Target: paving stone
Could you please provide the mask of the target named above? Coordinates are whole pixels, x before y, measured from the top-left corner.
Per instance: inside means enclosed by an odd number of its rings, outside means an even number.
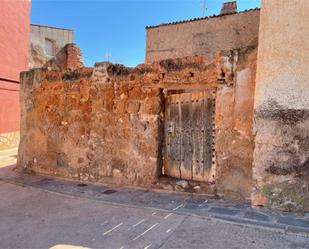
[[[240,211],[238,210],[228,208],[220,207],[212,207],[209,211],[209,212],[225,215],[229,215],[234,216]]]
[[[238,204],[234,205],[234,208],[239,209],[244,209],[251,208],[250,204],[246,203],[236,203]]]
[[[278,218],[283,217],[282,212],[273,210],[271,210],[264,208],[255,208],[257,209],[252,208],[251,210],[257,210],[261,213],[262,213],[271,217],[276,217]]]
[[[206,203],[202,203],[197,205],[196,203],[186,203],[184,207],[184,209],[188,209],[192,210],[197,209],[207,209],[209,207]]]
[[[240,206],[240,203],[232,202],[233,201],[229,201],[222,199],[218,199],[220,200],[215,200],[215,202],[214,203],[219,206],[222,207],[230,208],[235,209],[238,203]]]
[[[248,219],[251,219],[261,221],[270,221],[272,220],[271,217],[267,216],[267,215],[252,211],[247,211],[246,213],[245,211],[244,217]]]
[[[288,217],[296,219],[298,218],[303,219],[304,217],[304,215],[291,212],[281,212],[281,216],[284,217]]]
[[[306,235],[304,236],[309,237],[309,228],[305,227],[295,226],[288,226],[286,229],[286,231],[294,233]]]
[[[309,221],[302,219],[295,219],[287,217],[283,217],[278,219],[278,223],[287,224],[285,225],[298,226],[308,228],[309,231]]]
[[[255,220],[250,220],[238,219],[236,222],[240,223],[241,224],[247,224],[256,226],[272,228],[276,229],[280,229],[285,230],[285,225],[279,223],[271,222],[267,222]],[[224,218],[224,220],[228,220],[230,218]],[[232,219],[229,220],[232,221]],[[235,222],[235,219],[234,221]]]
[[[187,205],[190,206],[195,206],[199,207],[198,206],[203,204],[207,204],[208,200],[204,199],[196,198],[193,197],[187,200],[186,201],[186,207]]]
[[[130,198],[126,197],[126,199],[130,199],[130,204],[140,206],[140,205],[145,206],[156,208],[172,210],[185,202],[186,198],[186,196],[171,195],[161,193],[149,192],[145,192],[135,196],[134,198]]]

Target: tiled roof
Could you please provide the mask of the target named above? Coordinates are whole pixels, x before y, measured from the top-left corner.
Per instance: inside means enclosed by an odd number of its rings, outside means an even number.
[[[49,26],[40,24],[30,24],[30,26],[34,26],[46,28],[54,29],[65,30],[69,31],[73,31],[73,29],[64,28],[60,27]]]
[[[254,9],[249,9],[242,11],[240,11],[236,13],[232,13],[216,15],[209,16],[205,17],[197,18],[186,20],[178,21],[167,23],[162,23],[158,25],[150,26],[146,26],[146,29],[156,28],[158,27],[170,25],[175,25],[185,23],[197,21],[209,19],[215,18],[219,18],[224,16],[235,15],[247,12],[255,11],[259,11],[261,9],[259,8],[252,8]]]

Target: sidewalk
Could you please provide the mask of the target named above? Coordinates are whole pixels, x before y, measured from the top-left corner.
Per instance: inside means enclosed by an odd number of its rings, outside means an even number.
[[[219,199],[207,198],[203,196],[165,192],[159,192],[141,189],[129,188],[120,188],[116,186],[105,186],[93,184],[87,184],[50,178],[41,176],[24,174],[13,170],[13,166],[0,169],[0,181],[24,186],[28,186],[66,195],[73,197],[84,198],[114,205],[129,207],[135,207],[163,211],[167,211],[173,214],[183,214],[193,216],[222,220],[226,222],[239,224],[256,227],[279,230],[283,232],[302,234],[309,237],[309,213],[299,214],[286,212],[272,211],[264,208],[254,209],[247,203],[240,203]]]
[[[0,168],[16,164],[18,148],[13,148],[15,149],[4,150],[0,150]]]

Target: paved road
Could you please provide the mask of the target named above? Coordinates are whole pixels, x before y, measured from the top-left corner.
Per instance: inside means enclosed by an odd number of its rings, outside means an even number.
[[[213,249],[242,248],[258,248],[285,249],[309,248],[309,238],[290,234],[286,234],[271,230],[242,226],[205,218],[155,210],[146,207],[130,207],[118,204],[109,204],[94,200],[59,194],[28,186],[24,187],[0,181],[0,249],[11,248],[59,248],[59,245],[70,245],[91,248],[113,248],[117,249],[134,248],[209,248]]]
[[[84,183],[24,173],[15,169],[15,166],[5,167],[0,169],[0,181],[10,183],[17,185],[32,187],[79,198],[85,198],[110,204],[113,203],[119,205],[159,210],[180,214],[195,216],[206,218],[218,219],[243,225],[256,226],[264,228],[279,229],[283,232],[290,233],[302,233],[309,236],[309,213],[295,213],[275,211],[264,208],[252,208],[249,203],[221,199],[211,198],[204,196],[192,194],[183,194],[174,192],[158,191],[136,188],[122,187],[114,185],[107,185],[88,183]]]

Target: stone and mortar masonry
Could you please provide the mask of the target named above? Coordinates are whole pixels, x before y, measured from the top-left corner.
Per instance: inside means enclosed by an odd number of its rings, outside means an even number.
[[[216,126],[216,159],[218,167],[216,171],[217,194],[221,196],[227,196],[238,199],[250,199],[250,195],[252,186],[252,165],[254,145],[254,137],[252,133],[253,117],[253,104],[255,83],[256,67],[256,55],[257,57],[256,44],[244,49],[225,53],[222,54],[220,64],[223,65],[223,71],[227,82],[218,85],[217,92],[215,122]]]
[[[166,188],[170,190],[190,190],[177,188],[169,181],[161,180],[163,157],[164,100],[167,93],[208,90],[217,91],[215,119],[216,181],[211,183],[192,183],[192,186],[201,185],[199,192],[240,199],[250,199],[252,168],[253,138],[251,134],[253,109],[253,96],[252,89],[255,83],[256,44],[246,48],[218,53],[212,63],[206,63],[207,58],[199,56],[163,61],[149,65],[140,65],[135,68],[127,68],[121,65],[115,65],[108,63],[96,63],[94,68],[82,67],[80,50],[72,44],[65,47],[55,58],[40,69],[35,69],[21,73],[21,99],[22,115],[21,140],[18,158],[18,168],[32,172],[79,180],[160,188]]]
[[[98,181],[103,177],[111,178],[116,181],[129,184],[135,182],[151,183],[155,174],[151,169],[155,170],[158,156],[154,153],[158,152],[156,135],[158,127],[159,117],[155,110],[151,113],[146,112],[137,114],[125,112],[131,105],[127,105],[122,101],[125,96],[127,90],[122,88],[123,93],[114,98],[118,104],[109,109],[108,103],[102,103],[102,95],[114,92],[113,86],[102,86],[103,90],[97,89],[98,85],[90,85],[90,78],[93,73],[92,69],[85,68],[65,74],[61,72],[38,70],[32,71],[34,81],[39,80],[46,76],[49,80],[42,84],[43,90],[33,87],[33,99],[25,99],[29,103],[25,106],[27,114],[24,120],[26,122],[27,136],[21,138],[22,142],[29,144],[20,151],[24,166],[39,173],[58,175],[65,177],[83,180]],[[136,96],[136,102],[142,106],[147,104],[146,96]],[[143,167],[145,158],[141,153],[146,153],[148,157],[147,168]],[[71,79],[65,83],[59,82],[60,78]],[[154,92],[147,95],[148,97],[155,96],[159,92]],[[99,113],[100,108],[105,109],[106,113]],[[136,133],[131,134],[133,129]]]

